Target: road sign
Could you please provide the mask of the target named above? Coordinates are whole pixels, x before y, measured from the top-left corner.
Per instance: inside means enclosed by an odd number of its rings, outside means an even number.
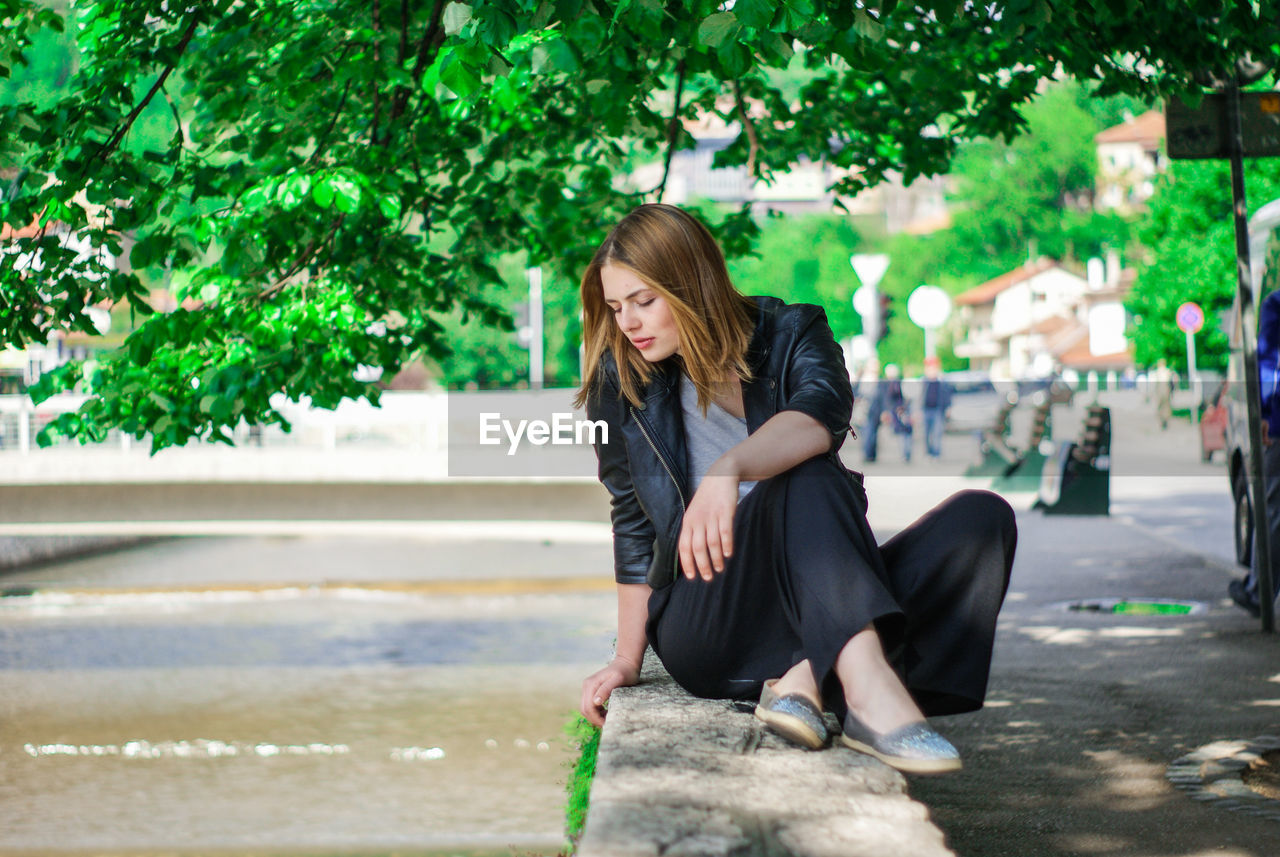
[[[1225,158],[1229,156],[1231,146],[1226,93],[1205,94],[1199,108],[1189,108],[1175,97],[1166,103],[1167,155],[1173,159]],[[1280,157],[1280,91],[1252,91],[1239,93],[1241,137],[1244,157]]]
[[[861,318],[863,334],[873,343],[879,342],[883,333],[879,328],[880,320],[876,312],[878,303],[877,286],[890,265],[890,256],[883,254],[855,254],[850,256],[850,264],[862,285],[855,291],[852,305]]]
[[[945,291],[938,287],[930,285],[922,285],[913,290],[908,299],[908,315],[912,322],[924,330],[925,359],[936,356],[936,337],[935,332],[949,317],[951,309],[951,300]]]
[[[1201,308],[1194,302],[1185,302],[1179,306],[1176,312],[1176,322],[1179,329],[1189,334],[1195,334],[1202,328],[1204,320],[1204,314]]]
[[[855,254],[850,257],[851,265],[862,284],[874,291],[890,264],[890,256],[883,254]]]
[[[945,291],[938,287],[929,285],[922,285],[913,290],[908,299],[908,315],[912,322],[924,329],[940,327],[948,318],[951,310],[951,300]]]

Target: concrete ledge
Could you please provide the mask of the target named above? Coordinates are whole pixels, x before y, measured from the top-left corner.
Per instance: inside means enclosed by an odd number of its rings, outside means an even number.
[[[16,570],[33,564],[53,561],[129,547],[152,539],[147,537],[127,535],[104,535],[96,536],[4,537],[0,537],[0,572]]]
[[[814,753],[797,748],[767,731],[744,704],[693,698],[677,687],[650,652],[640,686],[615,690],[602,738],[584,834],[577,849],[579,857],[741,857],[748,855],[811,857],[954,857],[924,806],[908,797],[904,776],[875,760],[838,745]]]
[[[181,482],[0,486],[0,522],[10,535],[41,535],[45,533],[16,532],[21,526],[69,523],[124,523],[202,521],[348,521],[519,520],[531,518],[561,521],[609,521],[609,495],[597,480],[449,480],[411,484],[385,484],[369,482]]]

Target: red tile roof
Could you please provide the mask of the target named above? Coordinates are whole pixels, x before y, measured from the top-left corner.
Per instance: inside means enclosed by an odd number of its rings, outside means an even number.
[[[1144,148],[1154,149],[1165,136],[1165,120],[1162,111],[1150,110],[1120,125],[1110,127],[1095,135],[1095,144],[1132,142],[1144,144]]]
[[[954,298],[954,303],[958,305],[980,305],[992,302],[998,294],[1017,284],[1054,268],[1062,267],[1056,260],[1042,257],[1035,262],[1006,273],[966,291]]]

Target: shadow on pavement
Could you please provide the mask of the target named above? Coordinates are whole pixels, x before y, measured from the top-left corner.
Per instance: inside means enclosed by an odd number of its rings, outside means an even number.
[[[952,777],[912,780],[911,795],[924,802],[960,857],[1059,855],[1273,855],[1280,852],[1280,822],[1196,801],[1166,780],[1167,765],[1178,757],[1211,742],[1280,732],[1280,641],[1223,599],[1228,578],[1223,566],[1144,529],[1106,518],[1045,518],[1037,513],[1020,514],[1020,549],[998,636],[987,707],[979,713],[937,721],[965,753],[966,771]],[[1175,598],[1206,602],[1207,612],[1185,616],[1130,616],[1066,610],[1061,603],[1088,598]]]

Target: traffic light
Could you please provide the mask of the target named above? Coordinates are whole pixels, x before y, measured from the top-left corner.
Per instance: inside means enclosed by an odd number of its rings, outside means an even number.
[[[894,317],[894,312],[892,306],[892,298],[883,292],[878,295],[879,305],[877,335],[877,343],[885,339],[889,332],[890,320]]]
[[[530,316],[530,306],[528,302],[518,302],[511,307],[513,317],[516,342],[522,348],[528,350],[531,344],[532,336],[532,330]]]

